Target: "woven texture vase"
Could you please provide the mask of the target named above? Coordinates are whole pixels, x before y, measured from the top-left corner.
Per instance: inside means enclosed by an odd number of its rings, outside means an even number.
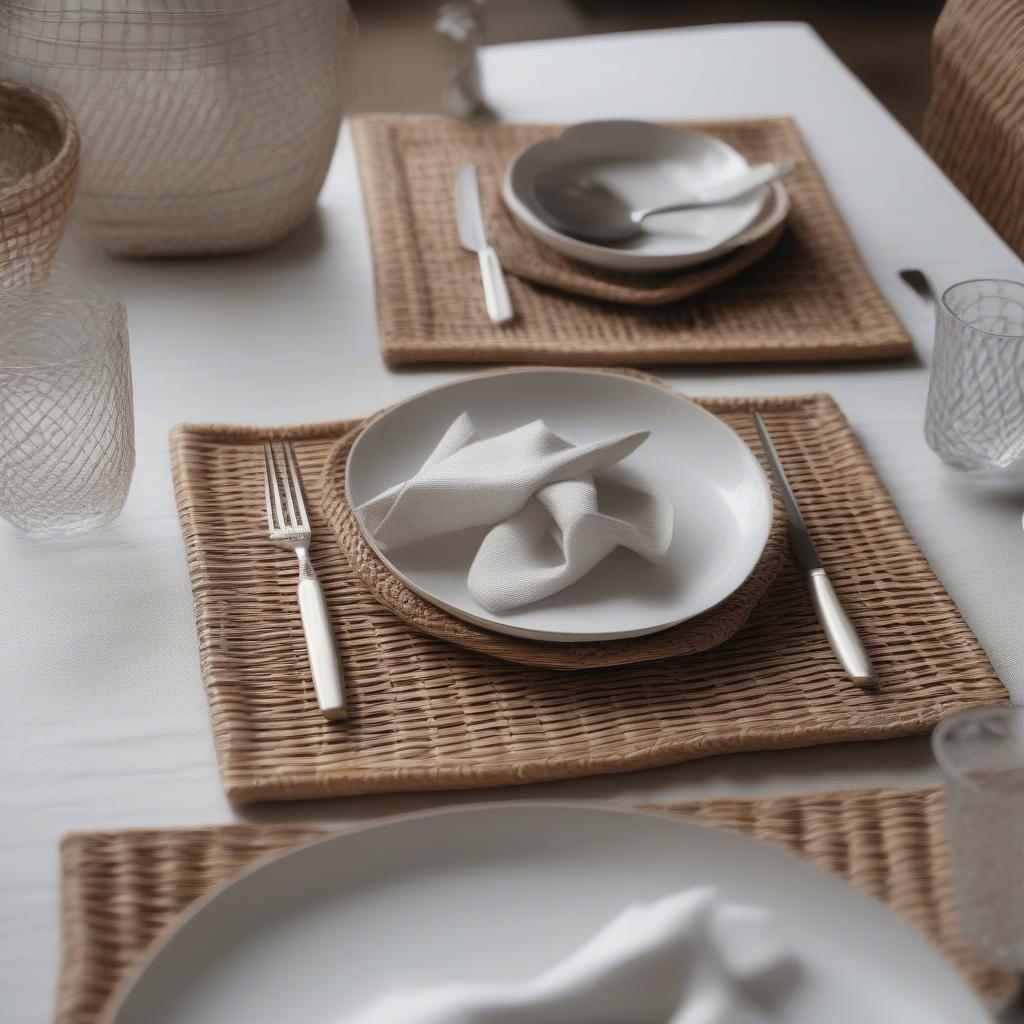
[[[923,142],[937,163],[1017,253],[1024,256],[1024,4],[1019,0],[948,0],[935,28],[933,47],[933,93],[924,123]]]
[[[55,96],[12,81],[0,81],[0,288],[43,281],[52,266],[65,229],[72,202],[79,165],[79,138],[74,122],[66,106]]]
[[[82,131],[83,157],[76,212],[88,234],[109,250],[124,255],[200,254],[255,249],[278,240],[309,216],[329,167],[347,99],[354,24],[346,0],[13,0],[0,4],[0,74],[51,89],[66,99]]]

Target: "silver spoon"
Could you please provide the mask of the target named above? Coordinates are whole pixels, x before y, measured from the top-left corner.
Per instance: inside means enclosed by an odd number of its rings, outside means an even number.
[[[588,178],[557,171],[550,171],[539,176],[534,184],[534,196],[553,226],[567,234],[588,241],[608,243],[623,241],[641,232],[643,221],[651,216],[724,204],[739,198],[789,173],[795,165],[795,161],[787,160],[779,163],[767,163],[756,165],[747,172],[726,182],[708,187],[670,204],[634,209],[613,191],[600,183]]]

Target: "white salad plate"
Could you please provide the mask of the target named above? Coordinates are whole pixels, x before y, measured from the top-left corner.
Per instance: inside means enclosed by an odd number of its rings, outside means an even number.
[[[492,613],[477,603],[468,590],[467,574],[488,527],[466,530],[384,553],[364,528],[364,537],[381,559],[417,594],[460,618],[504,634],[550,642],[599,641],[654,633],[709,610],[735,591],[755,567],[768,539],[773,513],[770,487],[757,459],[736,433],[722,421],[672,390],[636,378],[584,369],[514,369],[468,377],[416,395],[388,410],[366,427],[349,452],[346,476],[347,498],[353,508],[415,475],[454,419],[467,412],[484,438],[539,420],[573,444],[588,444],[637,430],[650,430],[650,436],[604,478],[664,495],[674,506],[674,535],[667,556],[657,565],[626,549],[617,549],[579,582],[546,599],[505,613]]]
[[[635,209],[671,202],[686,194],[735,178],[750,168],[745,158],[728,144],[705,133],[636,121],[598,121],[574,125],[557,138],[530,145],[512,160],[503,179],[502,198],[515,219],[536,238],[564,255],[608,269],[638,272],[678,269],[714,259],[769,232],[772,225],[750,232],[771,197],[788,205],[785,189],[779,181],[731,202],[696,210],[682,211],[650,218],[636,237],[611,246],[584,241],[559,231],[550,221],[534,193],[534,183],[543,174],[554,172],[570,177],[587,178],[615,192]]]
[[[986,1024],[991,1018],[943,958],[882,904],[777,849],[731,833],[655,814],[570,803],[525,802],[468,806],[402,816],[337,834],[259,864],[185,913],[115,994],[104,1024],[344,1024],[377,998],[396,989],[463,981],[515,982],[528,979],[568,956],[631,903],[648,902],[697,886],[716,885],[724,899],[766,908],[777,917],[779,940],[796,961],[795,984],[774,1019],[786,1024]]]

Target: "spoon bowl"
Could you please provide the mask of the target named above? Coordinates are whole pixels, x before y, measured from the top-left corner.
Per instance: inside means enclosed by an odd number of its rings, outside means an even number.
[[[534,196],[553,226],[559,230],[578,238],[598,242],[623,242],[638,233],[642,228],[633,218],[633,209],[622,197],[602,183],[587,177],[571,178],[555,170],[539,177],[534,184]]]

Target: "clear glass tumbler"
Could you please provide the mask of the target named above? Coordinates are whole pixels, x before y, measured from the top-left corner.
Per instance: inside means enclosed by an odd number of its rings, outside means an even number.
[[[965,933],[985,960],[999,967],[1018,971],[1024,969],[1024,707],[1002,706],[961,711],[940,723],[932,737],[934,753],[946,779],[950,845],[957,901]]]
[[[134,425],[127,325],[124,307],[91,281],[58,266],[42,285],[0,288],[0,515],[33,536],[60,536],[82,532],[113,519],[124,506],[134,467]]]
[[[964,469],[1005,469],[1024,461],[1024,284],[999,280],[972,280],[951,286],[943,295],[937,312],[934,357],[928,400],[925,431],[929,446],[947,462]]]
[[[442,104],[447,113],[464,120],[484,119],[488,112],[484,98],[479,55],[479,49],[483,42],[482,13],[480,0],[451,0],[439,9],[434,25],[442,47]]]

